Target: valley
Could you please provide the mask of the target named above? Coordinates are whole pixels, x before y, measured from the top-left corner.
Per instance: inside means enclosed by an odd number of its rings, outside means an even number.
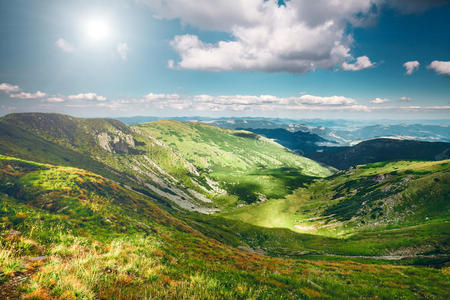
[[[424,150],[429,156],[414,161],[401,147],[391,160],[359,165],[343,156],[335,161],[350,163],[351,167],[331,166],[302,156],[270,139],[246,130],[227,129],[201,123],[161,120],[129,126],[112,119],[83,119],[57,114],[26,113],[0,117],[0,229],[0,296],[6,293],[2,288],[16,286],[10,294],[41,299],[62,298],[96,299],[154,297],[158,298],[275,299],[371,297],[385,298],[429,298],[444,299],[449,290],[450,217],[450,160]],[[445,153],[446,145],[429,143],[437,153]],[[17,286],[12,284],[19,275],[25,278]]]

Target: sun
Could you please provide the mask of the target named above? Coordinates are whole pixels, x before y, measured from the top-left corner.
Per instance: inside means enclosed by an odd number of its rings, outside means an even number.
[[[111,34],[111,30],[110,26],[107,21],[107,20],[99,18],[93,18],[86,21],[85,20],[84,26],[84,30],[89,39],[94,40],[94,41],[107,39]]]

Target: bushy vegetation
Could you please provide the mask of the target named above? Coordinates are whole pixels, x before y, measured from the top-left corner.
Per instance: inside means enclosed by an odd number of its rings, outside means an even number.
[[[1,196],[0,221],[2,228],[0,251],[0,277],[6,286],[18,288],[8,292],[21,294],[28,299],[117,299],[168,298],[211,299],[275,299],[373,297],[386,298],[445,297],[449,288],[448,283],[449,275],[448,268],[441,269],[368,263],[342,260],[331,261],[323,258],[302,260],[275,258],[233,248],[207,237],[184,222],[171,216],[153,204],[144,196],[131,192],[100,176],[78,169],[39,164],[3,156],[0,159]],[[27,278],[20,286],[10,285],[19,275]]]
[[[448,160],[437,162],[395,162],[366,165],[347,171],[342,171],[331,177],[313,182],[306,186],[298,189],[284,199],[270,200],[259,204],[238,208],[230,212],[221,214],[224,218],[273,229],[265,232],[274,243],[261,242],[261,245],[269,249],[284,239],[278,235],[287,235],[277,228],[285,228],[296,233],[314,235],[305,241],[303,237],[297,236],[303,242],[288,242],[285,247],[289,253],[296,249],[348,255],[403,255],[430,254],[448,255],[450,247],[449,230],[450,192],[449,173],[450,164]],[[290,232],[288,241],[296,241],[296,235]]]
[[[223,206],[233,207],[238,202],[249,204],[269,198],[278,198],[286,196],[295,188],[301,186],[312,177],[324,177],[332,174],[331,170],[313,161],[295,154],[275,142],[247,131],[235,131],[199,123],[186,123],[167,120],[163,120],[136,126],[141,130],[158,139],[170,146],[205,174],[222,183],[224,187],[232,197],[220,197],[215,200]]]
[[[0,298],[23,296],[30,299],[133,299],[152,298],[175,299],[269,299],[338,298],[446,298],[449,293],[449,178],[450,161],[430,162],[405,161],[376,163],[338,172],[290,152],[276,143],[246,131],[227,130],[203,124],[162,121],[129,127],[117,121],[102,119],[81,119],[53,114],[18,114],[0,118],[0,152],[9,156],[0,155]],[[223,212],[209,215],[194,212],[213,212],[219,206]]]
[[[276,143],[250,132],[227,130],[203,124],[185,123],[166,120],[129,127],[118,121],[107,119],[83,119],[57,114],[26,113],[9,115],[0,119],[0,153],[46,163],[83,168],[124,184],[151,196],[168,207],[180,206],[185,209],[193,207],[199,212],[204,208],[211,209],[232,207],[287,195],[308,180],[308,176],[321,177],[331,175],[331,170],[309,159],[298,156]],[[201,201],[198,194],[213,201]],[[217,187],[211,186],[211,180],[219,182]],[[289,174],[285,175],[282,169],[290,169]],[[225,189],[229,194],[224,194],[220,189]],[[285,185],[287,178],[292,184]]]

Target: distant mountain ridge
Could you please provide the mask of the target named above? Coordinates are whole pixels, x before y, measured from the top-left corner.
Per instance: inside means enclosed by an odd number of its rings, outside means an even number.
[[[312,159],[340,169],[346,169],[352,166],[384,161],[403,160],[442,160],[450,158],[450,143],[438,142],[428,142],[405,140],[390,139],[384,138],[365,141],[350,147],[344,147],[328,148],[328,152],[312,152],[305,155]]]
[[[319,144],[329,143],[331,142],[327,140],[314,133],[299,131],[291,131],[281,128],[272,129],[256,128],[247,128],[247,130],[274,140],[278,143],[302,155],[306,154],[304,153],[315,152],[322,148]],[[238,130],[243,129],[245,128],[238,128]]]
[[[450,119],[434,120],[347,120],[301,119],[266,118],[250,117],[224,117],[218,118],[193,116],[191,117],[172,117],[167,119],[189,122],[201,122],[231,129],[277,129],[281,128],[294,132],[299,131],[313,133],[329,141],[340,144],[344,146],[348,146],[361,141],[377,138],[390,137],[404,139],[427,141],[435,141],[450,142]],[[164,119],[160,117],[151,117],[138,116],[134,117],[130,117],[116,118],[131,126],[132,125]]]

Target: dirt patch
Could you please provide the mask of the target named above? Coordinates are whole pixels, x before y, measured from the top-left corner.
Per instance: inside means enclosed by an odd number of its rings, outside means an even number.
[[[4,300],[15,299],[20,299],[20,288],[23,284],[30,276],[32,274],[18,273],[4,283],[0,285],[0,299],[6,299]]]

